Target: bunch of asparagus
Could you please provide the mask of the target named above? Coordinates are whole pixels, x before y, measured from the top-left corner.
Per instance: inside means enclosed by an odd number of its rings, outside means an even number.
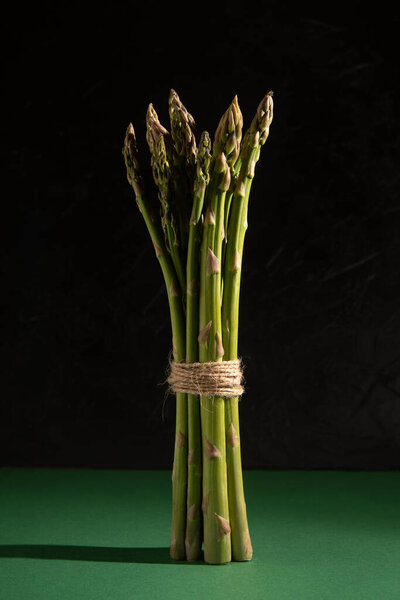
[[[132,124],[127,129],[123,150],[128,179],[135,193],[137,204],[146,224],[165,279],[171,317],[173,356],[176,362],[205,362],[237,359],[240,279],[249,195],[261,147],[268,137],[273,111],[272,91],[268,93],[259,104],[254,118],[242,139],[243,119],[236,96],[220,120],[212,143],[206,130],[197,138],[194,119],[183,105],[175,91],[171,90],[169,100],[170,132],[162,125],[152,104],[148,106],[146,139],[150,150],[152,172],[158,191],[159,204],[147,195],[138,160],[137,142]],[[248,526],[244,494],[240,446],[238,398],[208,397],[176,393],[176,423],[173,470],[172,524],[170,554],[173,559],[194,561],[200,558],[204,541],[204,560],[211,564],[225,564],[232,560],[243,561],[252,559],[252,548]]]

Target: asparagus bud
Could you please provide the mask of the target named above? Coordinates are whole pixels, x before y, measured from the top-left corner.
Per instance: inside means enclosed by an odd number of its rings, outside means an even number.
[[[137,157],[138,153],[135,132],[132,123],[130,123],[127,129],[124,142],[124,146],[122,151],[124,158],[127,171],[127,177],[128,181],[133,188],[136,196],[143,196],[143,180],[140,171],[139,163]]]
[[[249,129],[249,132],[254,133],[258,131],[260,135],[259,142],[260,145],[263,145],[268,137],[269,133],[269,128],[273,118],[273,92],[269,91],[260,103],[258,107],[254,118]]]
[[[179,156],[184,156],[190,165],[194,165],[197,153],[195,135],[195,123],[194,119],[184,106],[175,90],[171,89],[169,100],[169,112],[171,124],[171,134],[175,147],[176,151]]]
[[[148,108],[146,121],[147,127],[146,137],[151,154],[153,171],[155,181],[158,186],[163,184],[163,180],[169,172],[169,162],[167,156],[167,150],[165,140],[165,136],[169,135],[167,130],[162,126],[151,103]]]
[[[209,182],[209,171],[211,156],[210,152],[211,150],[211,141],[208,132],[204,131],[201,136],[197,155],[196,176],[194,186],[194,198],[191,219],[191,224],[196,225],[200,219],[203,207],[206,188]]]
[[[222,117],[215,133],[213,149],[213,155],[215,159],[219,153],[223,151],[225,154],[229,167],[233,167],[239,154],[242,135],[243,118],[238,103],[238,99],[236,95],[231,104]]]

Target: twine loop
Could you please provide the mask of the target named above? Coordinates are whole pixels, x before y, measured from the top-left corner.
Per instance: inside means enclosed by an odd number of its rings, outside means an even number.
[[[170,361],[170,373],[167,380],[172,391],[196,395],[212,397],[236,397],[240,396],[244,393],[242,361],[238,358],[233,360],[216,362],[206,362],[202,363],[198,362],[191,363]]]

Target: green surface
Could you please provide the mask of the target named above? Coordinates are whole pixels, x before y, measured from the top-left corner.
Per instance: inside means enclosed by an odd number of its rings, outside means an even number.
[[[162,471],[119,471],[20,469],[0,469],[0,600],[75,599],[117,600],[157,598],[208,599],[334,600],[359,599],[387,600],[400,598],[400,515],[399,506],[400,472],[278,471],[245,471],[245,484],[249,521],[255,557],[248,563],[231,563],[225,566],[212,566],[201,563],[176,563],[169,559],[171,496],[170,472]]]

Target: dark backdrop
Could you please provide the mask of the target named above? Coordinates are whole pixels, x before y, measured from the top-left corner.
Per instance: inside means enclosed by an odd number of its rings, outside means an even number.
[[[5,107],[2,112],[3,182],[1,385],[2,407],[1,434],[4,465],[127,468],[172,468],[175,404],[162,385],[170,346],[169,314],[161,273],[125,175],[121,150],[126,124],[134,122],[144,163],[149,160],[145,137],[145,112],[151,101],[166,125],[168,93],[172,86],[197,120],[198,128],[214,132],[219,119],[236,92],[247,126],[262,96],[274,89],[275,117],[258,165],[252,193],[242,282],[240,352],[244,359],[247,388],[241,403],[242,457],[246,468],[398,468],[400,464],[400,244],[398,90],[397,38],[400,16],[379,5],[361,3],[299,4],[295,7],[276,1],[257,6],[250,2],[216,3],[212,9],[196,3],[193,14],[179,7],[107,3],[87,15],[71,4],[39,5],[3,18]]]

